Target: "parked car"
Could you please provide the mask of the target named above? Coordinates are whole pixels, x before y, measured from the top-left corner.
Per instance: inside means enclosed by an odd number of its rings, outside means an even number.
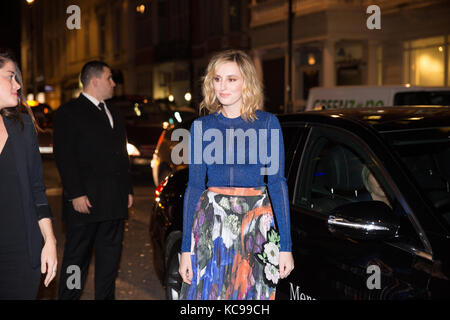
[[[137,174],[145,173],[152,174],[151,162],[159,138],[164,129],[172,127],[176,123],[178,123],[195,115],[195,111],[189,108],[179,107],[165,99],[153,100],[140,96],[127,96],[123,97],[116,97],[108,101],[108,104],[114,107],[120,108],[126,124],[127,137],[128,141],[127,147],[130,160],[132,173]]]
[[[37,134],[39,149],[40,152],[42,156],[49,157],[51,158],[53,154],[53,129],[45,129],[42,131],[38,131]]]
[[[40,103],[36,101],[31,101],[30,106],[36,120],[39,126],[43,130],[37,132],[39,148],[42,156],[49,157],[53,156],[53,118],[54,112],[50,106],[46,104]]]
[[[172,141],[171,138],[173,132],[177,129],[182,129],[189,130],[191,125],[195,118],[189,117],[188,116],[187,120],[163,130],[158,140],[152,159],[151,163],[153,179],[155,186],[157,186],[162,182],[164,178],[172,172],[179,170],[185,167],[185,164],[174,164],[171,158],[171,153],[173,148],[179,141]]]
[[[450,107],[388,107],[384,108],[315,111],[279,116],[283,131],[285,150],[285,173],[288,183],[291,214],[291,230],[295,268],[288,278],[281,280],[277,292],[277,299],[433,299],[448,298],[450,288]],[[177,299],[181,285],[178,268],[182,231],[183,198],[188,178],[188,168],[170,174],[156,189],[154,206],[150,226],[150,233],[154,248],[154,262],[169,299]]]

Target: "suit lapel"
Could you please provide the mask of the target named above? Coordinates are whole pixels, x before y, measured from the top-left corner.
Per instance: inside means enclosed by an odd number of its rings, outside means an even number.
[[[82,94],[81,93],[78,99],[80,103],[80,105],[83,105],[88,113],[93,114],[102,124],[102,125],[106,127],[110,130],[112,129],[108,118],[106,114],[102,111],[98,109],[98,107]],[[113,119],[114,121],[114,117],[113,115]],[[111,111],[110,112],[112,115]]]

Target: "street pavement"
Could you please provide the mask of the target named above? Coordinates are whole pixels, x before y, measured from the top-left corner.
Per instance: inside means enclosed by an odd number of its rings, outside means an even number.
[[[154,270],[152,245],[150,241],[149,223],[155,188],[149,176],[134,183],[134,206],[129,212],[129,218],[126,223],[119,273],[116,283],[116,300],[160,300],[165,299],[164,289],[158,279]],[[47,189],[47,194],[54,218],[53,225],[57,240],[58,260],[58,271],[57,276],[47,288],[42,284],[39,292],[38,299],[47,300],[57,299],[57,294],[62,261],[65,237],[65,227],[61,218],[61,197],[62,191],[60,179],[54,161],[46,158],[43,162],[44,172],[44,179]],[[94,300],[94,284],[95,260],[93,255],[81,300]]]

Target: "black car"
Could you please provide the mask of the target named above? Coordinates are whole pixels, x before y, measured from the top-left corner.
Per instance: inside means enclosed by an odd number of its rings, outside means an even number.
[[[173,163],[172,159],[171,154],[173,148],[179,141],[172,141],[172,134],[174,130],[181,129],[189,130],[192,123],[196,118],[188,117],[186,120],[179,123],[177,125],[171,126],[163,130],[158,140],[153,156],[151,163],[153,179],[155,186],[159,185],[167,175],[174,171],[180,170],[188,165],[185,164],[177,164]]]
[[[31,109],[38,124],[41,130],[37,132],[39,148],[42,156],[51,158],[53,154],[53,118],[54,112],[50,106],[46,104],[36,102],[31,105]]]
[[[121,97],[116,97],[109,100],[107,104],[120,109],[125,121],[128,142],[127,147],[130,160],[132,173],[139,174],[145,173],[152,174],[151,164],[152,158],[160,136],[164,129],[168,128],[187,119],[195,116],[195,111],[189,108],[179,107],[165,99],[158,99],[152,100],[148,98],[140,96],[125,96]]]
[[[291,227],[295,268],[289,277],[280,281],[276,299],[308,300],[316,299],[440,299],[450,296],[450,107],[388,107],[379,108],[309,112],[278,116],[283,129],[286,161],[285,172],[290,193]],[[156,199],[150,227],[151,237],[154,244],[155,262],[166,287],[168,299],[177,299],[181,281],[178,272],[178,261],[182,231],[182,204],[189,171],[185,169],[173,174],[162,182],[156,191]]]
[[[50,106],[46,104],[42,103],[37,103],[32,105],[31,109],[38,124],[41,128],[42,129],[53,128],[53,118],[54,112]]]

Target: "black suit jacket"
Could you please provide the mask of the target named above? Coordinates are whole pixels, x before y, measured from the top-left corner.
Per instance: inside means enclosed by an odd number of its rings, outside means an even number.
[[[133,194],[131,182],[129,160],[126,145],[127,141],[124,122],[119,110],[107,105],[113,119],[115,128],[111,127],[104,114],[88,99],[84,95],[80,94],[79,98],[70,101],[60,107],[55,114],[54,123],[54,153],[56,162],[61,178],[63,186],[63,217],[67,223],[82,224],[117,219],[126,219],[128,215],[128,194]],[[90,214],[80,213],[74,210],[71,200],[85,194],[91,202]]]
[[[32,268],[37,268],[41,265],[42,235],[38,223],[41,218],[52,218],[45,192],[45,188],[42,171],[42,163],[37,140],[36,132],[30,116],[22,113],[23,125],[11,118],[3,117],[5,126],[8,133],[8,138],[12,142],[17,171],[19,178],[27,240],[28,251]]]

